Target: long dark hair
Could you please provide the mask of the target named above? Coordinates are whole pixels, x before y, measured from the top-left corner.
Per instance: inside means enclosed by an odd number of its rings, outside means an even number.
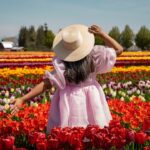
[[[63,61],[63,62],[65,66],[65,71],[64,75],[66,80],[70,82],[78,84],[79,83],[86,80],[88,77],[90,73],[94,72],[95,68],[94,65],[93,60],[89,54],[88,56],[87,56],[82,59],[78,61],[72,62]]]

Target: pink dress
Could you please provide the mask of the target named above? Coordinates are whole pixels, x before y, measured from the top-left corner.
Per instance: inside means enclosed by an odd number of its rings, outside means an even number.
[[[72,127],[76,126],[85,127],[89,124],[94,125],[98,125],[102,128],[109,125],[109,121],[112,119],[106,99],[103,90],[99,84],[96,80],[96,75],[98,74],[102,74],[111,71],[111,70],[114,65],[116,61],[116,53],[114,49],[102,46],[95,46],[92,51],[91,54],[94,61],[95,67],[95,72],[91,73],[86,81],[83,82],[79,84],[75,84],[66,82],[64,75],[65,67],[61,60],[59,58],[55,57],[54,56],[53,63],[55,69],[52,72],[46,71],[45,72],[44,78],[48,78],[50,80],[51,84],[57,87],[57,89],[51,101],[51,107],[49,113],[47,129],[47,133],[49,133],[52,128],[55,127],[68,127],[66,126]]]

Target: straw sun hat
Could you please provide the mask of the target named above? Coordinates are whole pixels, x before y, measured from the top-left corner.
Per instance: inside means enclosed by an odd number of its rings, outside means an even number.
[[[56,36],[53,43],[53,49],[57,56],[58,57],[63,60],[73,62],[73,61],[77,61],[83,58],[88,55],[91,51],[94,45],[95,40],[94,39],[94,35],[88,31],[88,27],[83,25],[77,24],[73,25],[71,25],[61,30]]]

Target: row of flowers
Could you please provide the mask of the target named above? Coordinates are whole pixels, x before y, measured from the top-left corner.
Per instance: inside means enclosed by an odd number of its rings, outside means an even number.
[[[7,59],[2,57],[1,59],[0,57],[0,61],[1,63],[8,62],[35,62],[33,61],[37,62],[36,61],[44,62],[51,61],[52,60],[52,56],[51,58],[50,56],[45,58],[44,56],[41,58],[36,58],[38,57],[29,58],[31,57],[27,58],[21,58],[23,57],[15,58],[7,58]],[[118,60],[123,61],[121,60],[126,61],[135,61],[133,60],[138,61],[139,61],[143,60],[148,61],[150,60],[150,57],[149,56],[135,57],[130,57],[126,56],[128,57],[123,57],[119,56],[118,58],[117,56],[117,62]]]
[[[133,61],[124,60],[120,60],[122,61],[118,60],[115,64],[115,66],[128,66],[132,65],[133,67],[133,65],[138,66],[145,65],[146,66],[150,65],[150,61],[148,60],[140,60],[136,61],[132,60]]]
[[[127,102],[131,100],[134,96],[141,98],[142,101],[150,101],[150,81],[148,80],[144,81],[140,80],[141,81],[135,82],[133,83],[132,81],[128,81],[123,83],[121,82],[115,83],[117,82],[110,82],[107,84],[103,84],[102,87],[106,96],[107,99],[109,99],[113,97],[114,98],[118,98],[122,100],[123,101],[127,101]]]
[[[6,53],[0,55],[0,68],[6,67],[9,66],[40,66],[51,65],[52,57],[54,57],[54,53],[52,52],[41,52],[37,53],[35,52],[29,53],[24,52],[20,53]],[[126,54],[126,52],[121,55],[122,56],[117,57],[116,66],[131,65],[150,65],[150,57],[149,53],[143,53],[145,52],[138,54],[140,55],[135,55],[136,53],[135,54],[129,53]]]
[[[32,59],[28,58],[24,59],[22,58],[18,58],[20,59],[0,59],[0,63],[10,62],[14,63],[15,62],[21,62],[19,63],[28,62],[47,62],[52,61],[52,58],[30,58]]]
[[[104,130],[97,126],[92,126],[90,125],[85,128],[78,127],[76,128],[71,128],[67,127],[63,129],[59,128],[53,128],[51,134],[47,135],[45,134],[46,128],[48,111],[50,107],[49,103],[41,104],[37,102],[37,105],[29,106],[26,103],[16,116],[10,115],[10,111],[4,112],[0,112],[0,145],[7,150],[8,145],[14,146],[14,139],[16,147],[25,147],[28,149],[34,149],[35,147],[39,150],[43,149],[79,149],[77,150],[84,149],[90,149],[94,148],[97,149],[102,148],[105,150],[115,147],[117,149],[125,148],[130,149],[146,147],[150,146],[150,138],[149,134],[150,126],[150,111],[149,113],[150,106],[150,102],[144,102],[139,98],[134,97],[131,102],[126,103],[121,101],[118,99],[113,99],[108,101],[109,106],[112,114],[113,119],[110,123],[109,127],[105,127]],[[14,138],[10,138],[10,134]],[[9,142],[13,139],[13,142]]]
[[[127,57],[131,57],[136,56],[136,57],[141,56],[150,56],[150,52],[149,51],[145,51],[133,52],[126,52],[124,51],[121,55],[121,57],[125,57],[123,56]]]
[[[35,62],[12,62],[14,63],[10,62],[0,63],[0,68],[4,68],[9,66],[10,67],[22,67],[26,66],[35,67],[33,66],[40,67],[45,66],[47,65],[52,66],[52,61],[43,62],[37,61],[33,61]],[[146,60],[134,61],[126,61],[122,60],[124,61],[117,61],[115,64],[115,66],[128,66],[132,65],[139,66],[143,65],[148,66],[150,65],[150,61]]]
[[[39,132],[32,132],[28,134],[24,134],[15,136],[11,135],[7,136],[1,136],[0,139],[0,149],[9,150],[25,150],[29,149],[46,150],[62,150],[60,149],[67,150],[78,150],[89,149],[87,150],[100,149],[107,150],[111,149],[115,150],[115,149],[119,150],[123,149],[125,150],[134,149],[142,150],[140,149],[149,150],[150,136],[143,132],[135,132],[131,130],[125,128],[121,126],[121,124],[117,121],[111,121],[109,125],[109,127],[106,127],[102,129],[98,126],[92,125],[88,125],[86,128],[78,127],[71,128],[67,127],[62,129],[60,128],[53,128],[51,132],[47,137],[45,133]],[[19,147],[23,147],[21,148],[16,148],[16,146]],[[23,143],[18,145],[17,144],[17,143]]]
[[[39,67],[48,66],[46,65],[51,66],[52,66],[52,62],[50,61],[48,62],[25,62],[19,63],[21,62],[17,62],[11,63],[13,62],[2,63],[0,64],[0,68],[7,68],[8,66],[11,67],[25,67],[23,66],[36,67],[34,66]]]
[[[124,83],[120,82],[119,83],[111,82],[104,84],[101,85],[104,91],[107,100],[111,98],[117,98],[121,100],[121,101],[125,101],[127,102],[132,101],[133,98],[136,97],[140,98],[143,101],[150,101],[150,81],[148,80],[144,81],[140,80],[139,82],[135,83],[133,83],[130,81]],[[6,110],[5,111],[13,106],[9,105],[10,99],[12,99],[23,96],[24,94],[28,93],[35,84],[33,80],[31,85],[31,79],[29,84],[28,85],[26,81],[26,85],[20,84],[20,87],[18,83],[16,88],[13,84],[8,86],[4,85],[0,88],[0,111],[2,110]],[[49,94],[53,94],[55,90],[54,86],[53,88],[52,88],[41,95],[31,99],[30,104],[33,105],[34,105],[35,102],[41,102],[41,99],[44,103],[46,99],[49,99]],[[40,83],[36,81],[36,80],[34,81]],[[17,84],[17,81],[16,82]]]
[[[44,61],[44,59],[37,59],[26,61],[28,60],[15,60],[12,64],[12,60],[4,61],[0,63],[0,68],[8,67],[8,66],[12,67],[14,66],[18,67],[29,66],[43,66],[50,65],[51,67],[52,63],[51,58],[45,58],[51,61]],[[115,64],[115,66],[128,66],[133,65],[137,66],[142,65],[146,65],[146,66],[150,65],[150,61],[148,60],[144,60],[144,59],[142,60],[130,60],[132,61],[128,60],[117,60]]]
[[[23,58],[21,59],[32,58],[50,58],[54,56],[54,53],[52,52],[1,52],[0,55],[0,59],[18,59]]]
[[[54,52],[41,52],[43,51],[39,52],[31,52],[28,51],[24,52],[1,52],[0,54],[0,58],[21,58],[19,57],[23,58],[27,58],[25,57],[30,58],[38,57],[41,58],[41,56],[44,57],[49,57],[54,56]],[[137,57],[140,56],[138,57],[146,56],[150,56],[150,52],[149,51],[133,52],[126,52],[124,51],[121,55],[120,57],[135,57],[133,56]]]
[[[20,85],[34,85],[42,81],[43,79],[43,71],[41,71],[45,69],[47,70],[51,68],[47,67],[44,68],[44,67],[40,69],[36,68],[36,69],[29,67],[24,67],[26,68],[20,69],[11,68],[10,69],[6,68],[2,70],[1,69],[0,80],[0,85],[7,85],[11,87],[17,87]],[[109,84],[109,82],[114,81],[116,84],[120,82],[124,83],[130,81],[133,83],[131,84],[137,85],[137,84],[140,80],[143,81],[149,80],[150,75],[150,71],[139,71],[135,72],[112,72],[105,74],[97,75],[97,79],[98,81],[101,85],[105,84]],[[24,69],[24,73],[23,70]],[[3,70],[3,74],[2,72]],[[30,69],[27,69],[28,68]]]
[[[53,70],[53,66],[46,66],[38,67],[32,66],[34,67],[25,66],[23,67],[18,67],[2,68],[0,70],[0,77],[4,77],[5,79],[5,77],[14,76],[14,75],[19,77],[20,75],[20,77],[26,75],[34,74],[34,75],[38,74],[40,75],[44,74],[45,70],[53,71],[51,70]],[[112,73],[141,73],[150,72],[150,66],[132,66],[128,67],[124,66],[126,67],[115,67],[112,69]]]
[[[38,68],[40,67],[33,67],[35,66],[31,67],[26,66],[22,67],[18,67],[10,68],[12,67],[8,68],[4,68],[0,69],[0,77],[4,77],[5,79],[5,77],[14,76],[21,77],[21,76],[33,74],[34,75],[43,75],[46,69],[47,70],[52,71],[53,67],[51,66],[45,66]]]
[[[43,103],[45,103],[44,104],[37,102],[30,106],[29,106],[27,102],[22,109],[15,115],[17,116],[12,116],[8,113],[10,113],[10,108],[7,108],[7,111],[0,111],[0,121],[1,119],[0,126],[0,133],[5,133],[5,129],[9,129],[6,127],[12,126],[13,134],[17,134],[18,130],[18,126],[21,122],[22,126],[24,123],[25,129],[23,128],[19,129],[22,130],[27,133],[26,129],[31,130],[28,132],[35,131],[44,131],[46,127],[48,108],[49,110],[49,102],[48,104],[46,99]],[[133,97],[130,102],[127,103],[118,99],[114,99],[108,100],[108,104],[112,114],[113,118],[114,119],[119,121],[123,123],[122,125],[123,125],[128,128],[140,131],[144,131],[148,129],[150,129],[150,114],[149,109],[150,111],[150,102],[144,102],[140,99],[142,98]],[[37,124],[36,122],[39,118],[39,122]],[[44,122],[41,120],[46,119]],[[31,127],[28,129],[29,125]],[[41,125],[42,123],[43,127]]]

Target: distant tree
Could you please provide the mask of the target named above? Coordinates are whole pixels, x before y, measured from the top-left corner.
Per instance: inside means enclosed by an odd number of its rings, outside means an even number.
[[[54,34],[51,30],[48,30],[46,33],[45,42],[45,46],[49,48],[53,47],[52,46],[55,35]]]
[[[51,48],[52,46],[53,41],[55,36],[53,32],[52,31],[48,29],[48,26],[46,22],[44,25],[45,41],[45,45],[47,48]]]
[[[35,48],[36,42],[36,32],[34,26],[31,26],[28,30],[28,34],[29,38],[28,36],[29,42],[28,47],[31,48]]]
[[[28,34],[28,29],[24,26],[23,28],[22,26],[19,32],[19,36],[18,41],[19,46],[28,47],[28,43],[29,39]]]
[[[45,43],[45,36],[44,27],[43,26],[39,26],[37,30],[36,43],[36,47],[40,48],[44,47]]]
[[[46,35],[48,31],[48,27],[47,23],[44,23],[44,29],[45,35]]]
[[[124,30],[122,32],[120,36],[120,42],[125,49],[127,49],[131,46],[132,46],[133,41],[133,37],[134,35],[132,29],[128,26],[130,25],[126,25]]]
[[[98,36],[95,36],[95,45],[105,45],[105,43],[103,39]]]
[[[143,26],[142,26],[136,35],[135,39],[136,45],[142,49],[143,50],[149,50],[150,48],[150,31],[147,27]]]
[[[118,27],[116,26],[114,27],[113,27],[109,33],[110,36],[118,42],[120,42],[120,31]]]

